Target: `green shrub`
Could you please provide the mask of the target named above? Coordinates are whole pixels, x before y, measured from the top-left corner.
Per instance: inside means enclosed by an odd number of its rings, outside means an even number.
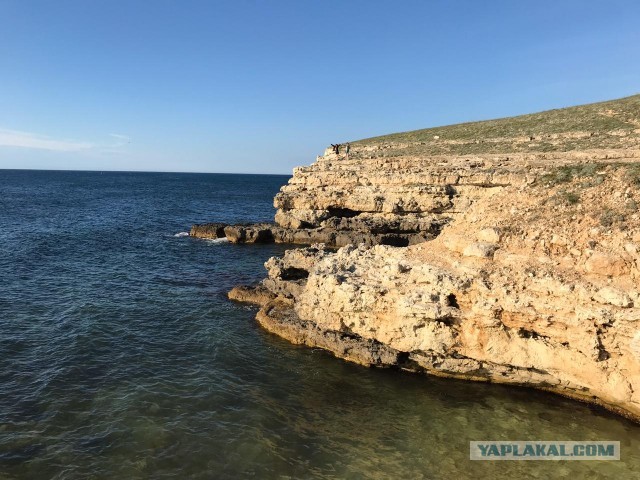
[[[541,182],[551,186],[570,182],[575,178],[588,178],[598,183],[602,183],[603,177],[597,173],[602,168],[608,164],[594,163],[585,163],[587,164],[567,165],[561,166],[554,169],[540,178]]]
[[[604,227],[608,228],[618,224],[623,224],[626,220],[625,215],[615,211],[611,209],[605,209],[600,216],[600,224]]]
[[[571,205],[575,205],[575,204],[579,203],[580,199],[579,195],[573,192],[563,192],[563,195],[566,202]]]
[[[627,169],[626,176],[627,180],[632,184],[640,186],[640,163],[633,163],[627,165]]]

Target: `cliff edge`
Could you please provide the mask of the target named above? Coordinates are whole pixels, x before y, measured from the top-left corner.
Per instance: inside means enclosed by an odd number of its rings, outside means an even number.
[[[326,243],[290,251],[265,263],[269,275],[259,286],[239,287],[229,292],[232,299],[260,304],[257,319],[263,327],[293,342],[327,349],[337,356],[369,366],[385,366],[443,376],[528,386],[548,390],[603,406],[635,420],[640,420],[640,241],[640,95],[624,99],[512,118],[396,134],[352,143],[349,156],[328,151],[309,167],[300,167],[275,198],[277,228],[316,238],[308,232],[331,232]],[[326,247],[346,245],[336,251]]]

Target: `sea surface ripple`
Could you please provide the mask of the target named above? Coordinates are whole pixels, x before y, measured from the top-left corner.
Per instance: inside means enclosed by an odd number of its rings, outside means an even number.
[[[0,479],[149,478],[381,478],[633,478],[640,469],[640,427],[597,408],[531,390],[454,381],[359,367],[336,359],[319,350],[296,347],[260,330],[254,322],[255,309],[229,302],[224,295],[233,285],[256,282],[264,275],[263,262],[288,248],[283,245],[237,245],[193,239],[185,235],[192,223],[208,221],[237,222],[267,221],[273,218],[272,198],[287,176],[19,171],[0,171]],[[623,460],[616,462],[469,462],[469,440],[620,440]]]

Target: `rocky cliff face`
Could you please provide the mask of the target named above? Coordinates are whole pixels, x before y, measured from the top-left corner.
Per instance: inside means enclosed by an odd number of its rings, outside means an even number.
[[[450,377],[531,386],[596,403],[636,420],[640,419],[640,220],[638,210],[640,179],[639,151],[628,138],[619,148],[597,148],[574,151],[495,153],[464,155],[381,155],[386,149],[355,144],[349,159],[327,152],[311,166],[296,169],[293,177],[275,198],[277,227],[291,231],[361,232],[376,241],[355,242],[336,251],[321,245],[288,251],[283,258],[272,258],[265,264],[269,275],[259,286],[235,288],[229,297],[262,305],[257,317],[263,327],[296,343],[325,348],[337,356],[369,366],[386,366]],[[386,245],[380,235],[408,235]]]

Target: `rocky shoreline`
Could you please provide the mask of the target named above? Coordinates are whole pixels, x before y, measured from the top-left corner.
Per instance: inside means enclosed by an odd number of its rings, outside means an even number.
[[[365,221],[361,223],[354,221],[349,222],[333,217],[331,222],[326,222],[323,226],[315,228],[298,228],[284,227],[271,223],[232,225],[218,223],[196,224],[191,227],[190,236],[197,238],[210,239],[218,239],[225,238],[232,243],[281,243],[309,245],[317,243],[322,243],[331,247],[342,247],[350,244],[406,246],[426,241],[435,238],[446,222],[445,220],[433,220],[427,224],[422,224],[414,228],[379,222],[377,226]]]
[[[233,243],[277,242],[309,245],[288,250],[282,258],[272,258],[266,263],[267,277],[259,285],[235,287],[228,298],[260,306],[256,321],[267,330],[295,343],[325,349],[338,357],[367,366],[386,367],[447,377],[533,387],[595,404],[640,422],[640,219],[636,202],[640,202],[640,150],[631,148],[552,153],[383,157],[355,144],[349,160],[328,151],[309,167],[298,168],[274,200],[277,210],[274,224],[240,225],[209,224],[192,226],[191,236],[205,238],[226,238]]]

